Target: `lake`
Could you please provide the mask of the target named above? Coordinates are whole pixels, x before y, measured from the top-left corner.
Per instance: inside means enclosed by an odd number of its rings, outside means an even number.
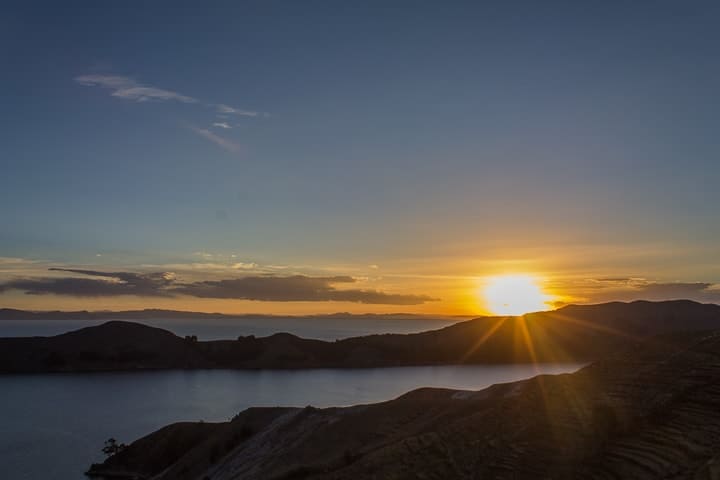
[[[410,367],[366,369],[338,369],[234,371],[228,370],[164,371],[134,373],[0,375],[0,407],[4,415],[0,427],[0,464],[3,478],[10,480],[80,480],[85,478],[82,472],[92,463],[102,460],[101,447],[107,438],[114,437],[123,442],[129,442],[169,423],[180,421],[225,421],[249,406],[342,406],[388,400],[415,388],[427,386],[467,389],[479,389],[493,384],[518,380],[542,373],[560,373],[576,371],[580,364],[545,364],[539,365],[456,366]]]

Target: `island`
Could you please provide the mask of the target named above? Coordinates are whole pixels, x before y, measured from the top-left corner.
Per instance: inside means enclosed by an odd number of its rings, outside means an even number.
[[[200,341],[193,336],[181,338],[168,331],[133,322],[116,320],[51,337],[0,338],[0,373],[76,372],[172,369],[262,369],[351,368],[428,365],[533,363],[542,362],[587,362],[601,359],[612,352],[638,344],[649,337],[669,332],[711,330],[720,328],[720,306],[683,300],[659,302],[638,301],[629,303],[616,302],[597,305],[571,305],[553,311],[533,313],[514,317],[483,317],[454,324],[444,328],[413,334],[382,334],[350,338],[332,342],[301,338],[284,332],[265,337],[243,336],[227,340]]]

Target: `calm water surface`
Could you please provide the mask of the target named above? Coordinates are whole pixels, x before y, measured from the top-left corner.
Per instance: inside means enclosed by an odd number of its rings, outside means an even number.
[[[9,480],[78,480],[86,478],[81,474],[89,464],[102,460],[100,450],[104,440],[112,436],[123,442],[128,442],[172,422],[189,420],[224,421],[249,406],[337,406],[381,401],[393,398],[412,389],[424,386],[477,389],[496,383],[512,381],[533,376],[539,373],[561,373],[577,370],[581,365],[569,364],[539,365],[411,367],[349,370],[323,369],[296,371],[239,371],[219,370],[79,374],[0,375],[0,406],[3,416],[0,426],[0,477]]]

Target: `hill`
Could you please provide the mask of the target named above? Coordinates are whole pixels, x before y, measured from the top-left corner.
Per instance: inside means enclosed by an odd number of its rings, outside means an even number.
[[[53,337],[0,338],[0,372],[83,371],[173,368],[347,368],[414,365],[562,362],[592,361],[649,336],[671,331],[694,331],[720,328],[720,306],[687,301],[618,303],[588,306],[569,306],[555,311],[534,313],[519,317],[485,317],[458,323],[441,329],[414,334],[389,334],[350,338],[333,342],[305,339],[286,333],[280,333],[266,337],[240,337],[234,340],[202,341],[178,337],[167,331],[130,322],[114,321]]]

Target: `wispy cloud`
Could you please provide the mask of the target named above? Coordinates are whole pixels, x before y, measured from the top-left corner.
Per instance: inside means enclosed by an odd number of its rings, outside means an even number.
[[[259,265],[257,263],[251,262],[239,262],[232,265],[232,268],[236,269],[245,270],[254,270],[258,269]]]
[[[214,110],[219,118],[228,118],[233,115],[252,117],[268,116],[268,114],[233,107],[226,104],[211,103],[174,91],[143,84],[130,77],[118,75],[89,74],[75,77],[74,81],[83,86],[102,88],[111,91],[111,96],[136,102],[178,102],[186,104],[194,104],[204,108]],[[189,127],[193,132],[226,150],[232,152],[240,151],[240,145],[233,141],[222,137],[210,131],[212,127],[228,130],[233,128],[229,122],[223,121],[216,121],[207,128]]]
[[[36,261],[23,258],[15,257],[4,257],[0,256],[0,266],[11,265],[11,266],[32,264],[39,263]]]
[[[225,119],[229,115],[235,115],[252,117],[263,116],[268,116],[268,114],[234,107],[224,104],[208,103],[191,96],[186,95],[170,90],[143,84],[130,77],[118,75],[89,74],[75,77],[77,83],[84,86],[105,88],[111,91],[111,96],[141,102],[153,100],[158,101],[177,101],[182,103],[197,104],[213,109]]]
[[[259,112],[246,110],[233,107],[223,104],[215,104],[214,106],[219,114],[232,114],[242,116],[246,116],[255,117],[261,114]]]
[[[85,86],[100,87],[108,89],[112,91],[111,95],[115,97],[141,102],[153,100],[158,101],[175,101],[192,104],[199,103],[199,100],[173,91],[142,84],[129,77],[112,75],[83,75],[75,78],[76,82]]]
[[[240,145],[228,139],[222,137],[214,133],[209,130],[195,127],[189,127],[192,131],[204,138],[226,150],[231,152],[236,153],[240,151],[241,147]]]

